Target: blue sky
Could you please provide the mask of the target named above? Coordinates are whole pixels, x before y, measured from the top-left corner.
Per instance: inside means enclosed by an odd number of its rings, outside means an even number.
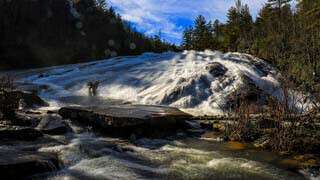
[[[109,5],[113,6],[120,15],[126,20],[132,23],[137,30],[146,34],[147,35],[153,35],[158,34],[161,29],[161,38],[172,43],[179,44],[181,43],[182,33],[185,27],[192,25],[196,16],[200,14],[205,16],[209,20],[219,19],[221,21],[226,21],[226,14],[229,8],[234,5],[234,0],[108,0]],[[267,0],[242,0],[243,3],[248,4],[253,15],[256,16],[259,10]]]

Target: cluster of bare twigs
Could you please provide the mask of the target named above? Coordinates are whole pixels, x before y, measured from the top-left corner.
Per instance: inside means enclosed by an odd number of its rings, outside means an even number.
[[[229,138],[232,140],[241,141],[251,141],[255,139],[258,134],[258,130],[255,126],[255,125],[252,121],[250,112],[253,107],[253,105],[248,103],[247,101],[242,101],[239,103],[239,107],[236,108],[234,114],[234,121],[233,123],[228,125],[227,128],[227,134],[229,134]]]
[[[269,137],[267,146],[265,147],[278,152],[286,152],[290,153],[295,152],[316,152],[320,147],[320,131],[318,123],[320,122],[319,113],[319,102],[314,95],[310,96],[301,95],[293,90],[293,85],[283,80],[282,85],[282,99],[270,97],[268,99],[268,104],[263,108],[257,108],[256,105],[248,103],[246,100],[241,98],[239,105],[234,111],[234,122],[228,125],[227,132],[228,137],[232,140],[243,141],[253,141],[259,138],[259,137],[267,135]],[[260,111],[253,114],[253,109]],[[304,111],[306,109],[310,108],[312,105],[312,110]]]

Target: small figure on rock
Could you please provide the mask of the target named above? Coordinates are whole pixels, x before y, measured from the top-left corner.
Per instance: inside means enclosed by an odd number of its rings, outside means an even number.
[[[89,96],[96,96],[97,94],[97,90],[99,86],[100,82],[98,81],[90,81],[87,83],[89,94]]]

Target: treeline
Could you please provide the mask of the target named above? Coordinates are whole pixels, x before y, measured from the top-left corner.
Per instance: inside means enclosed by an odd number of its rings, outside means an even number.
[[[320,12],[320,0],[302,0],[297,2],[297,5],[294,9],[290,4],[291,0],[269,0],[260,11],[257,18],[254,21],[250,13],[248,5],[243,5],[240,0],[237,0],[235,6],[230,8],[227,15],[227,20],[224,24],[217,20],[207,22],[203,16],[198,16],[193,27],[186,28],[183,35],[183,45],[184,49],[204,50],[207,49],[226,51],[235,51],[252,54],[268,61],[280,69],[282,73],[287,75],[291,80],[300,85],[310,92],[320,84]]]
[[[136,55],[147,51],[156,52],[161,52],[171,50],[176,50],[176,46],[162,41],[159,36],[152,37],[148,37],[136,31],[116,13],[112,7],[108,7],[105,0],[0,0],[0,69],[17,68],[24,68],[55,65],[81,62],[93,59],[98,59],[121,55]]]

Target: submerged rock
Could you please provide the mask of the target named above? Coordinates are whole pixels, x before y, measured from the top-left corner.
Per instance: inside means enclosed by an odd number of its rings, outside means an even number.
[[[65,107],[60,109],[59,113],[63,118],[70,119],[73,121],[84,123],[91,126],[102,129],[107,130],[107,133],[117,133],[132,134],[132,131],[135,131],[135,134],[139,135],[154,134],[156,129],[163,132],[175,129],[183,128],[184,121],[192,118],[192,116],[188,114],[183,112],[176,108],[159,106],[131,105],[120,105],[116,106],[110,106],[101,108],[97,107]]]
[[[33,152],[29,152],[21,151],[13,149],[6,149],[0,148],[0,173],[2,179],[27,179],[31,176],[37,174],[55,171],[59,169],[59,163],[58,159],[55,155],[46,153]]]

